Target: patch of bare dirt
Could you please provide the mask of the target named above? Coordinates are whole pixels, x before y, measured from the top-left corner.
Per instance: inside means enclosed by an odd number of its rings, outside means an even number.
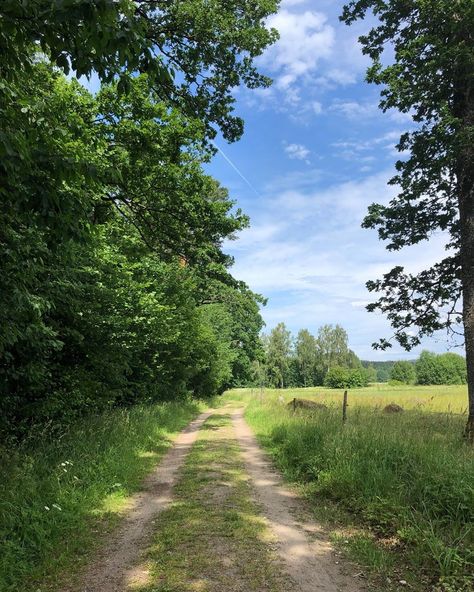
[[[287,573],[295,583],[297,592],[362,592],[366,589],[355,574],[350,574],[350,565],[342,568],[340,561],[322,527],[313,523],[303,523],[294,516],[304,515],[304,502],[297,495],[284,485],[281,476],[273,469],[270,459],[258,444],[255,437],[243,418],[243,410],[236,410],[232,416],[236,435],[241,447],[246,469],[251,479],[257,500],[270,529],[277,540],[276,550]]]

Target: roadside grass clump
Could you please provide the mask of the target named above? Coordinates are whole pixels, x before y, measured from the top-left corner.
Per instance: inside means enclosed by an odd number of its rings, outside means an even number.
[[[62,572],[75,573],[94,547],[113,526],[126,508],[129,496],[138,489],[143,478],[154,466],[171,443],[173,435],[183,428],[198,412],[200,405],[196,402],[186,401],[112,410],[99,415],[87,417],[61,430],[44,428],[33,433],[20,444],[0,448],[0,591],[22,592],[34,590],[41,581],[41,590],[58,588]]]
[[[339,518],[344,522],[349,516],[365,528],[365,534],[353,536],[350,546],[352,556],[374,570],[384,571],[390,566],[392,553],[399,550],[415,574],[424,574],[431,584],[442,581],[447,591],[454,582],[467,582],[473,586],[474,556],[474,453],[463,442],[461,436],[464,418],[459,415],[410,411],[401,414],[385,415],[381,410],[350,406],[348,423],[342,426],[340,407],[294,413],[273,395],[263,400],[251,399],[245,416],[265,447],[271,451],[278,465],[289,479],[302,485],[304,491],[316,507],[326,500],[340,508]]]

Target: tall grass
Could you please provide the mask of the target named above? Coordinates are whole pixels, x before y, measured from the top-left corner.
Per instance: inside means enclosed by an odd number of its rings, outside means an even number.
[[[402,550],[415,567],[415,572],[427,574],[430,580],[456,581],[454,590],[474,589],[474,581],[470,579],[474,571],[474,453],[461,440],[464,418],[458,415],[412,411],[394,415],[354,404],[352,396],[348,423],[342,427],[340,407],[311,413],[299,411],[295,414],[274,395],[268,395],[262,400],[257,396],[252,396],[246,411],[247,419],[265,446],[270,449],[280,467],[290,480],[305,484],[305,491],[315,504],[327,499],[351,514],[374,535],[376,541],[390,538],[395,547]],[[249,395],[242,391],[234,394],[242,400],[249,399]],[[233,399],[234,392],[226,396]]]
[[[53,582],[64,569],[73,570],[85,557],[100,537],[100,532],[109,529],[126,505],[127,497],[139,487],[141,481],[170,444],[172,435],[181,429],[198,411],[198,403],[182,402],[114,410],[101,415],[87,418],[60,433],[47,430],[31,434],[28,440],[17,446],[0,449],[0,590],[20,592],[36,590],[38,582]]]

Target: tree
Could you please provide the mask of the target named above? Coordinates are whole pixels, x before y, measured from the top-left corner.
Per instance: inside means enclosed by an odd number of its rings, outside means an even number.
[[[416,374],[414,365],[410,362],[402,360],[403,361],[397,361],[393,366],[390,373],[390,379],[396,381],[406,384],[413,384],[416,379]]]
[[[288,376],[290,365],[291,345],[291,333],[286,327],[284,323],[279,323],[271,332],[266,341],[266,352],[267,368],[270,379],[274,384],[280,388],[284,388],[287,382],[286,380]]]
[[[299,379],[300,385],[305,387],[314,385],[314,379],[316,359],[316,341],[313,335],[306,329],[301,329],[298,334],[295,345],[296,360],[298,369]]]
[[[219,126],[226,139],[235,140],[242,134],[242,121],[233,115],[233,89],[242,83],[252,88],[269,86],[270,80],[257,72],[254,61],[277,37],[276,31],[266,29],[265,19],[277,10],[277,0],[234,1],[214,0],[182,0],[178,2],[166,0],[119,0],[115,2],[80,0],[72,3],[46,0],[5,0],[0,7],[0,79],[13,80],[33,67],[37,51],[41,50],[55,65],[67,74],[71,70],[79,76],[96,73],[102,82],[108,83],[120,78],[119,91],[126,92],[135,74],[146,73],[151,86],[163,101],[178,107],[181,112],[198,118],[205,123],[210,136],[215,137],[214,124]]]
[[[466,364],[465,359],[457,354],[450,353],[437,355],[428,351],[423,351],[416,363],[416,372],[418,384],[430,385],[431,384],[437,385],[456,384],[466,384]]]
[[[201,164],[207,160],[203,126],[158,102],[141,75],[133,79],[127,94],[117,95],[114,85],[103,87],[96,97],[40,60],[15,87],[18,104],[24,106],[10,114],[18,130],[28,130],[29,149],[35,156],[30,165],[15,169],[1,188],[0,291],[4,296],[0,310],[0,432],[26,430],[32,422],[57,422],[84,412],[143,401],[178,398],[193,393],[206,396],[216,394],[247,372],[253,360],[260,354],[258,335],[263,323],[258,310],[262,299],[230,275],[231,258],[222,253],[222,241],[248,224],[247,217],[235,210],[226,190],[204,172]]]
[[[367,383],[371,383],[379,381],[378,380],[378,376],[377,371],[373,364],[368,364],[370,365],[364,366],[364,370],[367,381]]]
[[[347,366],[350,356],[348,346],[348,337],[346,331],[340,326],[324,325],[318,330],[317,345],[317,363],[323,379],[331,367],[338,366]]]
[[[474,444],[474,5],[472,0],[433,0],[429,2],[397,0],[353,0],[345,6],[341,19],[350,24],[372,11],[379,20],[368,34],[360,38],[364,51],[374,62],[368,73],[368,81],[383,85],[381,105],[382,110],[394,108],[411,115],[418,128],[402,135],[397,149],[410,155],[396,164],[398,173],[390,182],[400,187],[400,193],[386,206],[373,204],[364,222],[365,227],[378,229],[380,238],[389,241],[387,248],[394,251],[427,239],[437,230],[447,233],[448,255],[430,268],[413,276],[398,265],[379,280],[367,283],[369,290],[383,294],[378,300],[367,307],[369,311],[379,310],[386,313],[395,331],[394,337],[404,348],[409,349],[420,343],[421,338],[441,329],[451,328],[462,321],[464,328],[469,394],[469,414],[465,435]],[[387,47],[393,48],[394,61],[388,64],[382,54]],[[387,339],[382,339],[378,346],[384,348],[391,346]],[[418,327],[417,335],[409,334],[408,327]],[[462,312],[458,306],[462,299]]]

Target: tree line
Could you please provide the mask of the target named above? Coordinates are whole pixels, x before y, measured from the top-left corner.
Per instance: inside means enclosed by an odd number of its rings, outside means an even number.
[[[331,388],[358,388],[367,386],[374,382],[390,382],[394,384],[444,385],[467,383],[467,371],[465,358],[455,353],[435,354],[424,350],[416,361],[401,361],[373,362],[361,361],[348,344],[348,333],[339,325],[322,325],[315,337],[306,329],[301,329],[295,339],[284,323],[280,323],[269,333],[262,336],[263,359],[253,362],[252,385],[280,388],[324,386]]]
[[[264,356],[263,361],[254,363],[254,383],[280,388],[291,387],[305,387],[323,385],[336,388],[366,386],[369,382],[377,380],[374,367],[364,368],[358,357],[348,346],[348,333],[339,325],[323,325],[315,337],[306,329],[300,330],[294,339],[284,323],[279,323],[270,333],[262,337]]]
[[[221,243],[248,225],[248,220],[217,181],[205,173],[203,167],[213,155],[212,140],[219,129],[229,142],[241,137],[243,122],[234,114],[232,88],[241,83],[253,88],[270,84],[255,68],[254,60],[277,35],[265,27],[265,18],[276,10],[276,2],[265,0],[235,3],[198,1],[172,2],[52,2],[45,0],[5,1],[0,9],[0,196],[0,278],[2,298],[0,309],[0,433],[22,432],[34,423],[55,423],[69,417],[113,406],[188,396],[211,396],[247,379],[261,347],[258,337],[263,324],[258,307],[264,300],[230,274],[232,259],[223,252]],[[73,76],[97,74],[101,83],[99,91],[92,95]]]

